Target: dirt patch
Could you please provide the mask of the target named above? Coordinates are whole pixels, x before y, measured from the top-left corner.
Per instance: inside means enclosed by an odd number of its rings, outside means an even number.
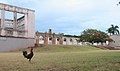
[[[120,48],[116,48],[111,46],[95,46],[95,47],[103,49],[115,50],[120,50]]]

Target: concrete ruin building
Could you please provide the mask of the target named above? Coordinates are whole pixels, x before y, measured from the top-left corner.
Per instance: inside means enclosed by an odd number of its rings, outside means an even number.
[[[58,34],[52,33],[52,30],[50,28],[48,32],[36,32],[36,44],[49,44],[60,45],[58,44],[67,45],[81,45],[81,42],[79,42],[79,38],[75,37],[68,37],[61,34]]]
[[[35,23],[34,21],[35,17],[34,12],[36,11],[28,9],[19,7],[6,4],[4,4],[0,3],[0,16],[1,14],[0,19],[0,51],[5,51],[14,50],[27,47],[34,46],[35,41],[34,38],[35,37],[34,34],[35,34],[34,31],[34,23]],[[6,18],[10,15],[12,15],[11,17],[13,18]]]
[[[36,32],[36,44],[63,44],[63,38],[62,40],[63,36],[62,34],[58,34],[52,33],[52,30],[50,28],[49,31],[44,33],[45,32]]]
[[[116,35],[112,35],[109,37],[113,39],[113,42],[110,42],[109,46],[120,48],[120,34]]]

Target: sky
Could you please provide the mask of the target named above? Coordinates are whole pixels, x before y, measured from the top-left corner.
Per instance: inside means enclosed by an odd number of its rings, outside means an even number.
[[[118,6],[116,5],[120,0],[0,0],[0,3],[3,3],[12,5],[21,7],[30,9],[35,10],[35,31],[43,32],[47,32],[49,30],[47,29],[52,29],[52,32],[55,33],[62,33],[72,35],[80,35],[83,30],[88,29],[95,29],[100,30],[104,32],[110,27],[111,27],[111,24],[116,25],[120,27],[120,5]]]

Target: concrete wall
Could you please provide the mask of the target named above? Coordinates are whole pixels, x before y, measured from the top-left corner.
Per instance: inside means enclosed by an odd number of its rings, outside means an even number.
[[[0,3],[1,16],[0,25],[1,25],[0,28],[1,28],[0,31],[0,51],[4,51],[15,50],[22,48],[26,48],[32,46],[34,46],[35,42],[35,26],[34,28],[35,24],[35,16],[34,12],[36,11],[28,9],[19,7],[6,4],[4,4]],[[5,30],[6,26],[4,25],[8,24],[9,26],[11,21],[6,21],[10,23],[6,23],[5,15],[5,11],[8,11],[13,12],[14,15],[13,16],[14,18],[12,22],[13,22],[12,25],[13,27],[12,28],[10,27],[6,29]],[[19,23],[18,24],[17,13],[23,14],[24,15],[23,17],[23,21]],[[23,28],[22,30],[18,28],[22,28],[17,26],[21,25],[22,22],[23,24]],[[23,32],[24,34],[22,35],[18,34],[19,32]],[[10,34],[5,32],[14,32],[10,35],[8,35]]]
[[[110,42],[110,46],[116,47],[120,47],[120,35],[113,35],[109,37],[111,38],[115,41],[114,42]]]
[[[77,40],[79,40],[79,38],[71,37],[67,37],[63,36],[63,43],[65,45],[81,45],[79,41],[78,43]],[[65,42],[64,40],[65,38],[66,40]],[[71,40],[73,41],[70,41]]]
[[[8,37],[0,37],[0,51],[4,51],[17,50],[22,48],[26,48],[30,46],[34,46],[35,42],[35,39],[33,38],[28,38],[30,39],[26,38],[22,38]]]
[[[27,29],[26,27],[27,33],[28,31],[27,37],[34,38],[35,36],[35,16],[34,11],[28,11],[28,15],[27,24]]]

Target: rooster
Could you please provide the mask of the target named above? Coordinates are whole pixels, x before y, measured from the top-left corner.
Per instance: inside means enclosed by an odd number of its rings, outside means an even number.
[[[27,54],[27,51],[23,51],[23,56],[29,60],[29,62],[30,62],[34,54],[33,52],[33,48],[32,47],[29,54]]]

